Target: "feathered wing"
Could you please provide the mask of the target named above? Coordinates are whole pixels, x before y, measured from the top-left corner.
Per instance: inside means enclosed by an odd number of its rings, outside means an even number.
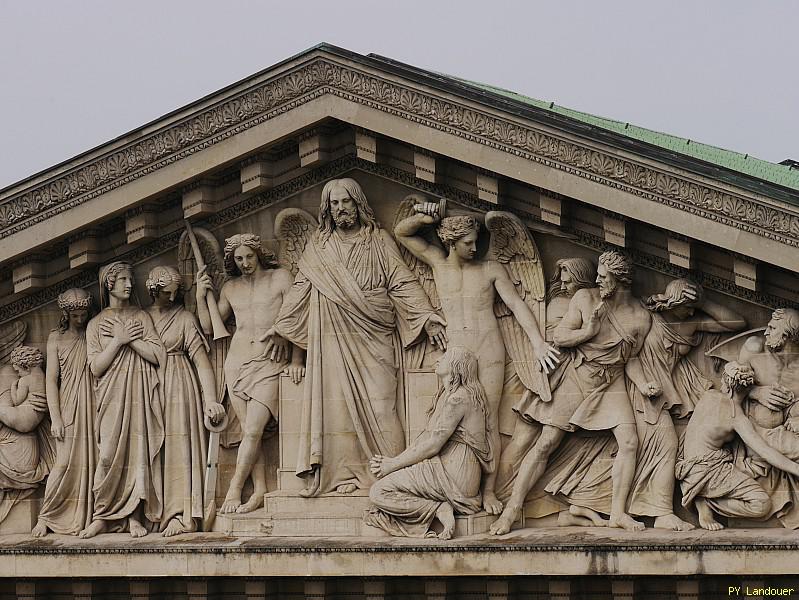
[[[205,228],[193,226],[192,229],[196,237],[203,260],[207,267],[206,273],[210,276],[218,292],[227,279],[224,267],[223,254],[220,243],[212,233]],[[178,269],[182,276],[186,292],[184,296],[184,301],[186,308],[196,313],[195,298],[194,293],[188,293],[193,286],[198,267],[187,231],[183,231],[178,243]]]
[[[282,265],[290,270],[294,277],[298,271],[298,262],[304,251],[307,243],[314,231],[319,227],[315,218],[305,210],[297,208],[285,208],[278,213],[275,219],[274,230],[279,242],[278,260]]]
[[[539,252],[535,243],[524,224],[513,214],[502,211],[491,211],[486,214],[485,223],[491,235],[488,258],[503,264],[519,295],[528,306],[538,322],[540,333],[544,335],[546,319],[546,307],[545,302],[546,284]],[[513,362],[518,376],[526,388],[546,401],[552,399],[547,375],[540,369],[529,338],[505,303],[498,297],[494,308],[507,353]]]
[[[397,244],[403,259],[411,271],[417,278],[435,310],[440,310],[441,306],[434,279],[431,267],[426,263],[415,256],[404,246],[398,242]],[[401,202],[395,217],[392,227],[392,231],[396,228],[397,224],[408,217],[416,214],[414,207],[419,197],[414,195],[407,197]],[[424,236],[431,244],[436,242],[432,239],[435,234]]]
[[[0,364],[10,363],[9,359],[12,351],[23,343],[27,330],[27,324],[21,321],[17,321],[0,326]]]

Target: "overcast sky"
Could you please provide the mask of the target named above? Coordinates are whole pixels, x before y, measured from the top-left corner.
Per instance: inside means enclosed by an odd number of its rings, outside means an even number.
[[[508,88],[543,100],[750,154],[774,162],[799,156],[799,2],[726,0],[614,1],[422,1],[372,2],[303,0],[274,2],[234,0],[39,1],[0,1],[0,188],[51,166],[325,40],[362,54],[373,52],[422,67]]]

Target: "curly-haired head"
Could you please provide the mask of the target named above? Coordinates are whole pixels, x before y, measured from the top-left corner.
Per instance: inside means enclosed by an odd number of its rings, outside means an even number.
[[[116,283],[117,277],[124,271],[128,271],[131,275],[131,279],[133,279],[133,268],[130,263],[123,261],[115,261],[102,267],[99,272],[99,282],[100,300],[101,308],[107,307],[109,303],[109,291],[113,289]]]
[[[598,260],[599,264],[604,266],[619,282],[627,286],[632,285],[633,264],[630,258],[623,253],[613,250],[609,250],[601,254]]]
[[[93,300],[91,294],[85,290],[80,288],[72,288],[59,295],[57,301],[57,305],[61,311],[61,315],[58,328],[60,332],[64,332],[68,329],[69,323],[69,313],[73,311],[86,310],[90,317]]]
[[[183,290],[183,278],[177,269],[171,266],[156,266],[151,270],[145,283],[145,285],[151,297],[154,298],[158,295],[159,291],[173,283],[177,284],[179,292]]]
[[[461,215],[457,216],[452,216],[441,219],[436,231],[443,245],[448,249],[452,247],[458,240],[475,231],[479,233],[480,227],[480,223],[474,216],[468,215]]]
[[[645,304],[648,309],[657,312],[667,311],[682,306],[689,306],[691,307],[700,305],[704,296],[704,288],[699,284],[695,283],[690,280],[681,278],[673,280],[667,285],[663,294],[657,294],[651,296],[645,300]],[[695,300],[690,300],[683,295],[686,290],[694,290],[697,296]]]
[[[749,364],[743,364],[735,361],[731,361],[725,364],[722,376],[722,383],[730,392],[736,392],[754,385],[754,371]]]
[[[36,348],[28,346],[19,346],[12,351],[10,355],[10,361],[12,365],[22,369],[30,369],[43,366],[44,358],[43,353]]]
[[[265,269],[271,269],[278,268],[278,262],[274,254],[263,246],[261,242],[260,236],[250,233],[244,233],[242,234],[237,234],[225,240],[224,253],[224,267],[227,274],[233,276],[238,276],[242,274],[235,262],[234,253],[240,247],[244,246],[253,250],[256,254],[261,265]]]
[[[799,341],[799,310],[788,308],[779,308],[774,311],[770,320],[777,322],[782,322],[784,325],[784,330],[789,340],[794,341]]]

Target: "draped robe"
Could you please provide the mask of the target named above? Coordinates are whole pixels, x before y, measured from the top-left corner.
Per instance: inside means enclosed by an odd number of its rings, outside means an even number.
[[[55,440],[56,454],[55,463],[48,477],[39,521],[46,524],[49,529],[58,534],[76,535],[91,523],[93,514],[93,503],[92,485],[97,459],[97,451],[94,440],[95,405],[94,382],[87,361],[87,347],[84,333],[58,347],[58,356],[60,380],[59,391],[59,405],[64,428],[63,440]]]
[[[292,288],[284,301],[274,327],[277,333],[307,351],[305,380],[297,474],[301,477],[319,469],[319,486],[315,493],[326,493],[343,484],[354,484],[359,488],[367,488],[374,480],[368,469],[368,458],[376,454],[395,456],[404,449],[404,436],[399,414],[401,391],[397,375],[402,359],[402,349],[418,341],[427,321],[434,312],[422,287],[403,261],[394,241],[380,228],[371,233],[364,229],[357,235],[345,241],[336,231],[322,244],[317,234],[310,240],[299,262],[299,270]]]
[[[203,519],[203,480],[207,453],[206,436],[203,424],[203,405],[199,380],[192,359],[197,352],[207,348],[207,344],[200,330],[195,317],[178,304],[160,315],[153,310],[151,314],[157,331],[166,349],[166,361],[161,370],[164,394],[164,420],[165,436],[163,452],[164,507],[161,525],[162,532],[172,518],[179,518],[186,529],[190,526],[192,518]]]
[[[95,430],[99,453],[94,485],[94,520],[114,521],[129,517],[142,502],[145,517],[153,523],[161,522],[163,490],[161,455],[165,435],[163,392],[156,366],[143,358],[129,345],[124,345],[118,352],[107,370],[95,380],[95,392],[98,410]],[[142,324],[144,331],[141,342],[149,345],[160,356],[164,356],[164,348],[149,315],[138,307],[106,308],[89,322],[86,333],[88,360],[90,365],[109,344],[111,337],[101,335],[99,328],[104,319],[116,316],[124,322],[136,320]]]

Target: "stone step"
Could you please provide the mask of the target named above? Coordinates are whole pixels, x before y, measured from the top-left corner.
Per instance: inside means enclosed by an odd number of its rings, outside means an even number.
[[[291,513],[314,513],[350,517],[360,517],[370,505],[367,490],[357,490],[352,494],[328,494],[308,498],[281,491],[265,494],[265,511],[270,514]]]

